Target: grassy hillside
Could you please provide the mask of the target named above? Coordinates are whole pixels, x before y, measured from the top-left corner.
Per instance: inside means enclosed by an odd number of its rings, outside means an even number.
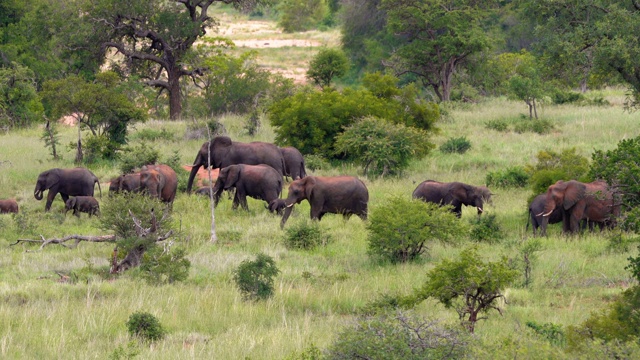
[[[343,326],[350,324],[356,309],[384,293],[409,293],[424,282],[427,271],[444,258],[455,257],[465,245],[453,247],[434,244],[421,262],[399,265],[380,264],[367,256],[367,225],[355,216],[346,222],[339,216],[326,215],[319,224],[334,240],[323,248],[311,251],[289,251],[283,246],[278,217],[267,212],[263,202],[249,199],[250,212],[231,211],[231,201],[223,199],[216,210],[219,243],[209,243],[209,205],[206,199],[179,193],[173,209],[178,235],[173,241],[186,248],[193,267],[186,283],[152,287],[130,273],[109,281],[93,275],[76,283],[60,282],[60,274],[72,275],[107,267],[113,245],[83,243],[73,250],[53,245],[39,251],[35,245],[8,246],[20,238],[57,237],[72,234],[101,234],[97,218],[62,216],[63,202],[56,198],[50,213],[44,213],[44,202],[36,201],[32,195],[38,173],[53,167],[72,167],[73,151],[63,147],[63,161],[52,161],[39,138],[42,129],[36,128],[0,134],[0,198],[17,197],[21,210],[20,216],[0,215],[0,358],[53,358],[78,359],[114,357],[130,345],[125,323],[131,313],[144,310],[156,315],[169,332],[164,341],[135,345],[141,359],[279,359],[313,345],[323,348],[329,345]],[[614,105],[605,107],[543,106],[540,116],[556,125],[551,135],[492,131],[484,127],[487,120],[529,121],[519,116],[526,111],[525,104],[498,99],[484,103],[451,108],[435,140],[438,145],[450,137],[467,136],[473,147],[464,156],[436,152],[416,163],[400,178],[364,179],[370,191],[370,212],[394,196],[410,197],[417,184],[426,179],[483,184],[487,172],[533,162],[538,150],[574,148],[587,157],[595,149],[613,149],[621,139],[638,136],[640,114],[622,111],[623,90],[610,90],[601,94]],[[477,326],[476,356],[544,358],[565,356],[557,349],[551,348],[525,328],[526,321],[550,322],[564,326],[579,324],[628,286],[632,278],[624,268],[631,253],[609,251],[607,234],[588,234],[578,238],[563,238],[557,225],[552,226],[533,265],[533,286],[507,288],[503,317],[495,313]],[[485,210],[495,215],[507,235],[500,244],[480,244],[480,252],[485,258],[518,257],[518,245],[531,236],[525,232],[527,190],[495,189],[494,204]],[[262,251],[273,257],[281,273],[276,279],[276,295],[266,302],[244,302],[232,281],[232,273],[241,261],[252,257]],[[151,121],[136,128],[131,135],[132,143],[139,143],[138,133],[146,129],[167,129],[174,139],[146,142],[167,158],[177,151],[183,164],[190,164],[203,140],[184,140],[186,122]],[[228,116],[221,119],[232,139],[272,141],[275,135],[264,119],[257,137],[249,138],[242,129],[243,118]],[[117,164],[104,163],[90,168],[102,181],[103,202],[107,201],[108,179],[118,174]],[[419,306],[420,313],[455,323],[456,313],[432,302]],[[313,173],[317,175],[358,174],[359,169],[347,165]],[[296,207],[287,227],[310,216],[307,202]],[[61,129],[64,145],[77,136],[74,127]],[[464,208],[461,222],[474,219],[474,210]],[[504,345],[506,354],[495,350]]]

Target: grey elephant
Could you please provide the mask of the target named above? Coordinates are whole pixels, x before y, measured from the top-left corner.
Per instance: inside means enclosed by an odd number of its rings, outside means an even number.
[[[526,228],[528,230],[530,222],[533,229],[533,235],[536,236],[537,229],[540,228],[540,236],[546,236],[546,231],[548,224],[553,224],[562,222],[562,211],[558,208],[553,211],[549,216],[545,217],[541,214],[544,210],[546,194],[541,194],[534,198],[529,206],[529,217]]]
[[[270,207],[277,211],[283,204],[285,208],[281,224],[281,228],[284,226],[292,211],[294,205],[304,200],[308,201],[311,207],[310,212],[311,219],[316,220],[321,220],[324,214],[328,213],[341,214],[347,219],[353,214],[357,215],[363,220],[367,220],[367,211],[369,196],[367,187],[360,179],[350,176],[337,176],[331,177],[307,176],[303,178],[292,182],[289,187],[288,197],[282,202],[278,201],[270,203]]]
[[[80,217],[80,212],[88,213],[90,218],[93,215],[98,215],[99,211],[99,204],[97,200],[92,196],[77,196],[71,198],[66,201],[65,206],[65,215],[69,210],[73,210],[73,215]]]
[[[240,164],[254,165],[265,164],[273,167],[282,177],[285,173],[285,168],[284,159],[278,147],[271,143],[259,142],[244,143],[232,141],[229,137],[223,136],[217,136],[210,142],[205,142],[200,148],[192,166],[187,186],[187,192],[190,194],[194,179],[198,171],[201,166],[219,168],[223,168],[231,165]],[[210,165],[208,159],[210,153]]]
[[[0,200],[0,214],[9,213],[18,213],[19,209],[18,203],[17,203],[15,199],[6,199],[4,200]]]
[[[477,208],[478,215],[482,214],[484,210],[484,203],[491,203],[491,192],[486,186],[474,186],[459,182],[440,182],[432,180],[428,180],[419,184],[412,194],[413,198],[437,204],[441,206],[448,205],[453,205],[453,210],[457,217],[461,217],[462,209],[462,205],[473,206]]]
[[[248,212],[247,196],[266,201],[268,205],[272,201],[279,198],[282,192],[283,178],[275,169],[270,166],[262,164],[258,165],[237,164],[228,166],[221,169],[217,180],[213,188],[214,200],[216,206],[223,191],[235,188],[235,194],[232,207],[235,210],[240,204]]]
[[[175,198],[178,184],[177,179],[177,175],[173,169],[170,166],[162,164],[156,165],[147,165],[142,168],[140,172],[140,192],[145,191],[152,197],[157,198],[166,203],[172,204]]]
[[[92,172],[84,168],[79,167],[71,169],[64,169],[56,168],[45,171],[39,174],[34,191],[34,197],[38,200],[42,200],[44,191],[49,190],[45,207],[45,211],[49,211],[52,203],[56,195],[60,193],[64,204],[69,198],[69,196],[94,196],[94,187],[97,182],[101,197],[101,190],[99,180]]]
[[[293,147],[280,147],[280,151],[284,159],[285,167],[285,176],[289,177],[293,180],[304,178],[307,174],[306,173],[304,160],[303,156],[297,148]]]
[[[196,195],[210,196],[211,192],[211,188],[207,186],[205,186],[197,189],[195,192]]]
[[[109,193],[115,193],[126,192],[135,193],[140,192],[140,173],[125,174],[121,175],[111,180],[109,189]]]

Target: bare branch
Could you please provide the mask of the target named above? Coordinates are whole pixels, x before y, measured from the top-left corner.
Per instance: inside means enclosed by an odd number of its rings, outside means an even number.
[[[116,242],[116,235],[102,235],[98,236],[84,235],[73,235],[69,235],[62,238],[55,238],[47,239],[40,235],[41,239],[40,240],[30,239],[19,239],[14,243],[9,246],[13,246],[18,244],[22,242],[27,243],[37,243],[41,244],[38,250],[42,250],[46,246],[52,244],[58,244],[70,248],[75,248],[81,241],[96,242]],[[65,243],[71,240],[75,240],[74,244],[68,247]]]

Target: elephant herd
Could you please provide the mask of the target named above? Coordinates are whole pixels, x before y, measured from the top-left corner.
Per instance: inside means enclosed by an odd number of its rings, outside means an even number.
[[[199,168],[210,166],[221,169],[213,188],[200,188],[195,193],[211,195],[216,206],[224,190],[235,191],[232,208],[241,207],[248,211],[246,196],[265,201],[269,210],[282,215],[281,228],[285,225],[295,205],[305,200],[310,203],[310,219],[321,220],[325,213],[342,214],[346,219],[354,214],[366,221],[369,197],[368,190],[363,181],[351,176],[307,176],[302,154],[293,147],[280,148],[271,143],[259,142],[244,143],[233,141],[227,136],[217,136],[211,141],[203,144],[197,154],[188,179],[187,192],[191,193],[194,180]],[[548,187],[547,193],[537,196],[529,206],[529,220],[533,225],[534,236],[539,227],[545,236],[547,225],[562,222],[564,233],[574,233],[587,226],[613,227],[621,206],[615,203],[613,192],[604,180],[588,183],[572,180],[558,182]],[[65,205],[65,213],[71,209],[77,217],[81,211],[96,216],[99,211],[98,201],[93,197],[96,182],[101,195],[99,179],[90,171],[84,168],[64,169],[55,168],[42,172],[37,179],[34,196],[37,200],[42,200],[44,191],[48,190],[45,212],[49,210],[56,195],[60,194]],[[462,205],[476,207],[478,215],[484,213],[484,203],[491,203],[491,192],[486,186],[475,186],[459,182],[442,182],[427,180],[418,185],[412,194],[413,198],[443,206],[450,205],[453,213],[460,218]],[[127,192],[145,193],[170,205],[174,202],[178,186],[177,175],[169,165],[145,165],[137,172],[120,175],[110,181],[109,193]],[[11,200],[0,200],[0,213],[18,212],[18,202]],[[289,184],[288,198],[281,198],[284,177],[290,177],[293,181]]]

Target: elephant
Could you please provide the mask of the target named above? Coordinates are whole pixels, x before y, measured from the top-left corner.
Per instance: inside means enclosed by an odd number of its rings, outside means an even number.
[[[462,211],[462,205],[471,206],[476,206],[478,215],[484,212],[483,206],[485,202],[491,204],[491,192],[486,186],[474,186],[459,182],[440,182],[432,180],[426,180],[417,186],[412,195],[414,199],[420,199],[424,201],[441,205],[439,206],[450,205],[454,206],[452,210],[460,219]]]
[[[65,204],[65,215],[69,210],[73,210],[73,214],[80,218],[80,212],[84,212],[89,214],[89,218],[93,215],[98,215],[99,209],[99,204],[97,200],[92,196],[77,196],[67,200]]]
[[[203,143],[194,161],[187,184],[187,192],[190,193],[194,179],[198,171],[201,166],[219,168],[226,167],[230,165],[241,164],[255,165],[264,164],[271,166],[282,176],[285,174],[285,166],[284,159],[280,151],[276,145],[270,143],[258,142],[245,143],[232,141],[229,137],[223,136],[216,136],[212,141]],[[209,151],[210,149],[211,163],[208,162]]]
[[[310,204],[310,219],[320,221],[325,213],[342,214],[346,220],[353,214],[357,215],[363,220],[367,220],[367,209],[369,197],[367,186],[360,179],[350,176],[337,176],[331,177],[307,176],[294,181],[290,184],[287,198],[282,202],[273,202],[269,205],[276,210],[283,204],[285,207],[281,223],[281,228],[283,228],[292,211],[294,205],[306,199]]]
[[[270,202],[268,206],[268,210],[273,213],[276,213],[280,215],[283,215],[283,211],[286,207],[284,199],[275,199]]]
[[[211,188],[207,186],[203,187],[201,187],[196,190],[195,193],[197,195],[199,195],[210,196],[211,190]]]
[[[13,199],[7,199],[3,200],[0,200],[0,214],[9,213],[18,213],[19,209],[18,203]]]
[[[214,200],[216,206],[223,191],[235,188],[235,194],[232,207],[235,210],[240,204],[248,212],[247,196],[266,201],[268,205],[272,201],[279,198],[282,191],[283,179],[281,174],[270,166],[265,164],[257,165],[238,164],[225,167],[221,169],[217,180],[213,188]]]
[[[580,229],[580,222],[585,220],[592,229],[593,223],[600,224],[601,228],[606,224],[612,227],[615,223],[615,219],[620,213],[620,204],[614,204],[614,195],[605,181],[597,181],[589,183],[583,183],[575,180],[565,181],[560,180],[549,187],[545,196],[545,205],[543,211],[538,214],[544,217],[550,217],[554,210],[558,209],[562,212],[563,233],[577,233]]]
[[[94,196],[94,185],[97,183],[101,194],[101,190],[99,180],[92,172],[84,168],[78,167],[71,169],[64,169],[56,168],[45,171],[39,175],[34,192],[34,197],[38,200],[42,200],[44,191],[48,190],[47,201],[45,207],[45,211],[49,211],[52,203],[56,195],[60,193],[64,204],[69,198],[69,196]]]
[[[176,195],[178,182],[177,181],[177,175],[171,167],[167,165],[160,164],[158,165],[147,165],[142,168],[140,172],[140,191],[146,191],[152,197],[157,198],[166,203],[172,204]]]
[[[120,175],[119,177],[112,179],[110,185],[109,190],[110,194],[112,193],[127,192],[135,193],[140,192],[140,172],[137,173]]]
[[[539,227],[540,229],[540,236],[546,236],[546,230],[548,224],[554,224],[562,222],[562,213],[560,209],[555,209],[548,217],[544,217],[540,214],[544,210],[546,194],[541,194],[536,196],[529,206],[529,218],[526,229],[528,230],[529,225],[531,222],[533,229],[533,235],[536,236],[536,232]]]
[[[280,150],[284,159],[285,167],[285,176],[289,177],[293,180],[304,178],[307,174],[306,173],[304,160],[303,156],[297,148],[293,147],[281,147]]]

